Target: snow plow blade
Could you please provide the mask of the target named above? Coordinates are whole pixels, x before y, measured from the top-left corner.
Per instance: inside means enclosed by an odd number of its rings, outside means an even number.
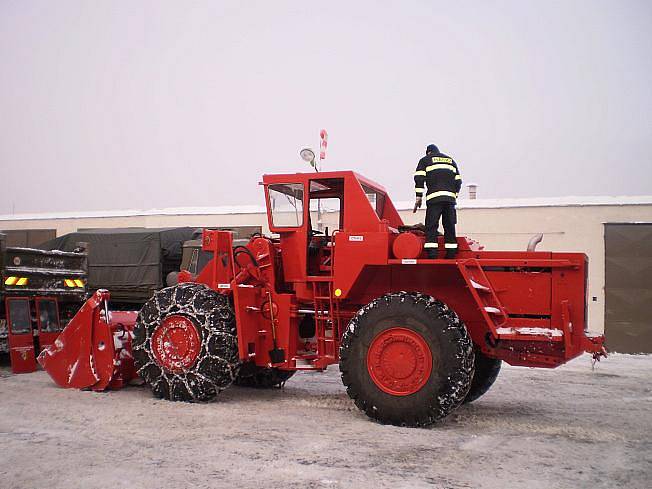
[[[110,312],[108,308],[109,292],[105,290],[98,290],[80,309],[62,332],[53,345],[43,350],[38,358],[38,362],[51,377],[56,384],[65,388],[90,389],[96,391],[120,388],[136,376],[131,349],[133,330],[137,315],[134,311],[124,312],[120,311]]]

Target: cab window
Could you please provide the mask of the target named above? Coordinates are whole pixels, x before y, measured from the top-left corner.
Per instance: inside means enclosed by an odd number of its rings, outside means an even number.
[[[10,332],[13,334],[26,334],[31,332],[31,326],[30,305],[28,300],[19,299],[17,300],[9,300]]]
[[[325,198],[319,199],[311,198],[310,203],[310,210],[312,230],[322,232],[326,229],[333,231],[342,229],[341,218],[341,198]]]
[[[40,330],[46,332],[57,332],[61,330],[58,316],[57,305],[54,300],[46,299],[37,301],[39,317]]]
[[[378,217],[382,219],[383,213],[384,211],[385,195],[381,192],[375,189],[364,184],[361,185],[370,203],[374,209]]]
[[[273,226],[278,228],[299,227],[303,225],[303,203],[304,191],[303,184],[290,183],[288,184],[274,184],[268,186],[269,204]]]
[[[331,231],[337,230],[343,228],[343,218],[342,207],[344,191],[344,180],[340,178],[331,178],[327,179],[315,179],[310,182],[310,218],[312,230],[317,232],[322,233],[327,229]]]

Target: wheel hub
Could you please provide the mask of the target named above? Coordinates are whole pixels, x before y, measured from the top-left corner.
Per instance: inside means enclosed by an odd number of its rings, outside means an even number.
[[[201,349],[201,341],[197,329],[191,320],[185,316],[177,315],[172,315],[165,318],[162,323],[155,328],[151,338],[152,352],[158,364],[169,372],[177,373],[185,371],[193,365],[199,356]]]
[[[368,351],[367,360],[368,371],[375,384],[383,391],[389,394],[399,396],[405,396],[416,393],[425,385],[429,378],[432,370],[432,356],[429,346],[420,334],[409,329],[398,327],[394,327],[381,332],[374,338]]]

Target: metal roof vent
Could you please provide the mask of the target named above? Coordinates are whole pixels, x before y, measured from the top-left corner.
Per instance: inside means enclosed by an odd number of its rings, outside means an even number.
[[[477,198],[477,191],[478,185],[474,183],[470,183],[466,185],[468,189],[469,197],[469,199],[474,200]]]

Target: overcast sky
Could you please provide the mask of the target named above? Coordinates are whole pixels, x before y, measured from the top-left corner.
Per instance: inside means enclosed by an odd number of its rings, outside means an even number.
[[[413,199],[412,173],[428,142],[457,159],[464,180],[478,183],[480,197],[652,194],[652,1],[355,1],[233,1],[190,2],[154,1],[0,1],[0,214],[37,212],[247,204],[261,204],[260,174],[305,170],[297,151],[304,145],[318,146],[319,129],[326,128],[330,136],[326,169],[354,169],[388,187],[394,200]]]

